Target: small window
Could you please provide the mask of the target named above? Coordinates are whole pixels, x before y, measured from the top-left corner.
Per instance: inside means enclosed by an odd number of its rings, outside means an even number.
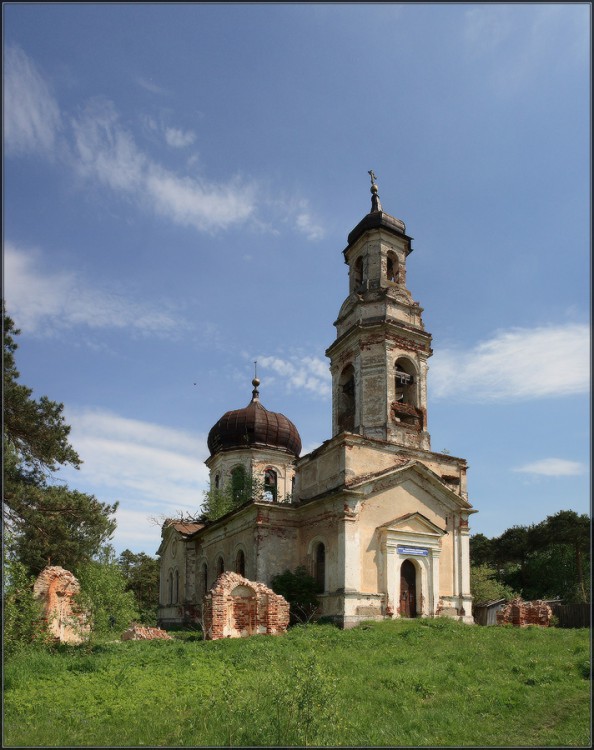
[[[236,556],[235,567],[235,572],[240,575],[245,577],[245,556],[243,550],[239,549]]]
[[[169,573],[168,579],[168,583],[167,602],[170,606],[173,602],[173,573],[171,570]]]
[[[217,576],[218,576],[225,572],[225,570],[224,561],[222,556],[218,556],[220,557],[217,560],[216,571],[217,569]]]
[[[217,490],[220,488],[220,475],[216,473],[214,483],[216,491]]]
[[[174,581],[173,603],[176,604],[179,602],[179,574],[178,570],[175,571],[174,580]]]
[[[275,502],[277,501],[277,473],[273,469],[269,468],[265,470],[264,487],[264,499]]]
[[[203,594],[206,594],[208,590],[208,568],[206,563],[203,563],[202,568],[202,586]]]

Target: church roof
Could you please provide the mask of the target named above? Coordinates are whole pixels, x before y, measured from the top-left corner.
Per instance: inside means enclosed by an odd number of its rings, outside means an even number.
[[[396,235],[404,238],[408,241],[407,248],[407,254],[413,251],[411,244],[412,238],[406,235],[406,228],[403,221],[388,214],[383,211],[379,197],[377,184],[375,182],[375,174],[370,169],[372,201],[371,211],[365,216],[349,234],[347,239],[348,245],[344,252],[362,236],[366,232],[372,229],[383,228]]]
[[[254,387],[251,401],[245,408],[226,412],[210,430],[207,441],[209,450],[211,455],[224,451],[249,447],[270,448],[284,451],[298,457],[302,446],[300,436],[296,427],[287,417],[280,413],[269,411],[260,403],[257,387],[260,381],[255,377],[252,383]]]

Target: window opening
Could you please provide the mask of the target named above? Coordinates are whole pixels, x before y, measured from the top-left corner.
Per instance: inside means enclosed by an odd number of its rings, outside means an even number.
[[[363,261],[362,257],[358,257],[355,262],[353,273],[353,283],[355,291],[359,290],[363,283]]]
[[[217,572],[217,576],[221,575],[225,570],[224,561],[222,556],[218,556],[220,557],[217,560],[217,569],[216,567]]]
[[[275,502],[277,501],[277,473],[273,469],[269,468],[265,470],[264,483],[264,499]]]
[[[214,485],[215,483],[215,488],[217,491],[220,487],[220,475],[218,474],[215,475],[215,480]]]
[[[399,266],[398,259],[393,255],[391,254],[387,256],[386,274],[388,281],[395,283],[399,283]]]
[[[345,431],[350,432],[354,431],[355,423],[355,384],[354,369],[352,365],[348,365],[343,371],[340,377],[338,387],[338,424],[339,432]]]
[[[245,556],[243,550],[239,549],[236,556],[235,568],[235,572],[240,575],[245,577]]]
[[[203,592],[205,595],[208,590],[208,568],[206,563],[204,563],[202,567],[202,584]]]
[[[326,587],[325,584],[325,545],[321,542],[317,544],[315,552],[314,573],[314,577],[316,581],[318,592],[324,592]]]
[[[179,600],[179,573],[177,569],[175,572],[174,585],[173,604],[177,604]]]
[[[234,500],[239,503],[243,503],[250,499],[250,494],[248,484],[248,479],[246,470],[244,466],[238,465],[231,471],[232,492]]]

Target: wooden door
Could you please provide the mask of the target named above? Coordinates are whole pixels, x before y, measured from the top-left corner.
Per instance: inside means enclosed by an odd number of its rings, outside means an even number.
[[[400,604],[400,613],[402,617],[414,618],[417,614],[416,605],[416,570],[414,564],[409,560],[405,560],[401,567]]]

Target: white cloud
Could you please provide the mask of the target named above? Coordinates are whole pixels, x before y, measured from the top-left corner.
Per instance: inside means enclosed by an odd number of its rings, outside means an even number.
[[[208,471],[203,462],[208,455],[205,435],[124,417],[114,413],[102,410],[66,408],[65,413],[66,420],[71,426],[70,439],[84,463],[79,471],[68,469],[60,471],[71,486],[92,493],[105,502],[121,502],[116,517],[118,525],[114,540],[118,548],[130,547],[141,542],[152,541],[157,549],[160,532],[151,519],[175,515],[180,512],[197,513],[202,503],[204,490],[208,485]]]
[[[430,393],[436,398],[481,402],[508,400],[527,400],[548,397],[557,397],[588,393],[590,381],[589,354],[589,327],[582,324],[567,324],[529,329],[517,328],[497,333],[494,337],[477,345],[471,350],[441,349],[433,358],[430,377]]]
[[[56,135],[61,126],[61,121],[59,108],[48,86],[33,63],[18,46],[10,46],[5,50],[4,65],[4,91],[3,114],[4,143],[7,154],[41,153],[52,154],[55,145]]]
[[[142,88],[152,93],[163,95],[168,95],[170,92],[164,88],[154,83],[151,79],[147,79],[142,77],[138,77],[135,82]]]
[[[74,166],[83,177],[97,180],[117,193],[124,194],[149,209],[179,225],[193,227],[201,231],[213,231],[246,221],[255,211],[255,188],[236,177],[224,183],[216,183],[190,177],[181,177],[163,167],[140,151],[133,137],[123,126],[113,104],[103,99],[96,99],[89,103],[80,117],[71,121],[74,134]]]
[[[325,236],[325,231],[322,225],[316,222],[316,221],[308,210],[301,210],[297,215],[295,221],[297,229],[305,235],[310,240],[315,241],[321,239]]]
[[[274,356],[261,356],[257,357],[259,367],[268,368],[280,375],[288,391],[303,390],[320,397],[327,398],[331,393],[331,377],[327,362],[319,358],[295,354],[286,359]]]
[[[583,464],[578,462],[556,458],[546,458],[522,466],[514,469],[515,472],[559,477],[562,476],[573,476],[585,474],[586,468]]]
[[[152,305],[133,299],[124,292],[92,285],[83,277],[72,272],[58,271],[44,273],[40,270],[43,264],[41,253],[21,249],[7,241],[4,252],[5,292],[7,308],[19,328],[30,333],[46,333],[82,325],[93,329],[112,328],[153,335],[164,334],[171,335],[189,328],[189,324],[172,311],[168,311],[166,303],[162,302]]]
[[[165,129],[165,139],[168,145],[177,148],[182,148],[190,145],[195,142],[196,137],[195,133],[190,130],[185,132],[179,129],[169,127]]]

